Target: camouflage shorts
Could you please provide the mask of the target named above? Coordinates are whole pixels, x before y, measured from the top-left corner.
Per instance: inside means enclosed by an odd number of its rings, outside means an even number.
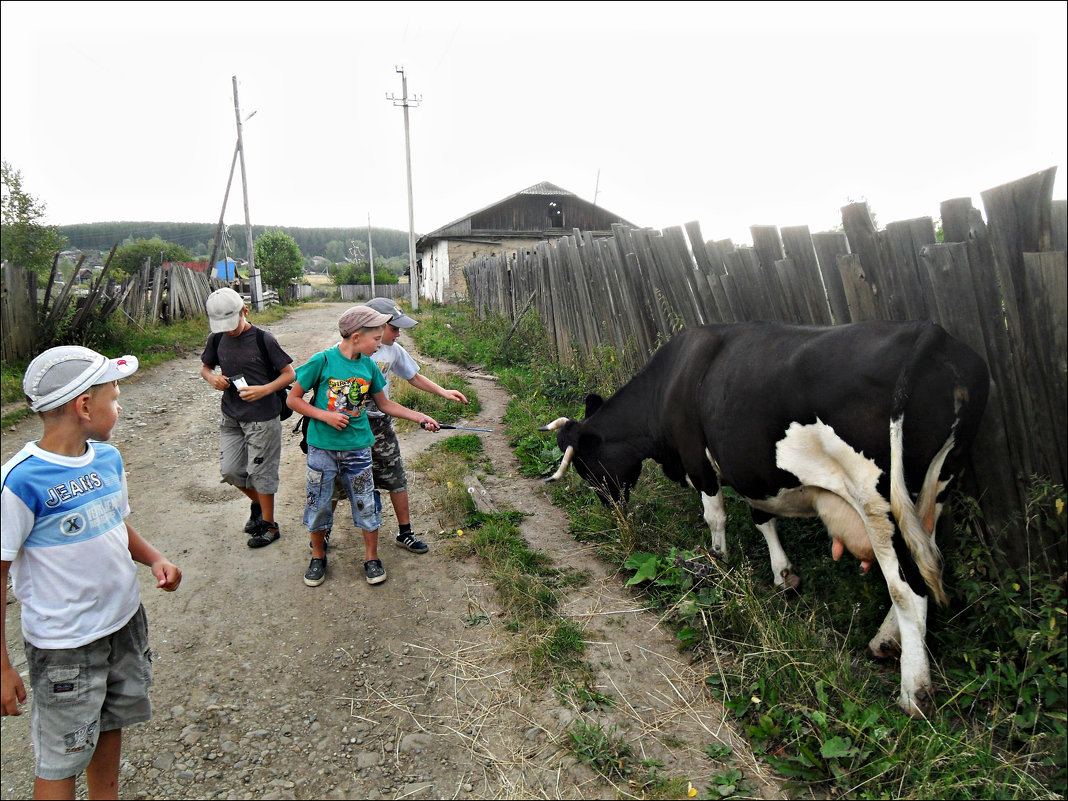
[[[376,490],[383,490],[389,492],[407,492],[407,481],[398,441],[389,416],[383,417],[368,417],[375,440],[372,451],[374,485]]]

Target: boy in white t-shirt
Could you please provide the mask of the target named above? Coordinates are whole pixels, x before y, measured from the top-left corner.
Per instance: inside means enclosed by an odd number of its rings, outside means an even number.
[[[6,587],[10,570],[15,594],[22,605],[21,621],[33,698],[30,731],[36,758],[34,791],[37,798],[75,798],[75,777],[85,770],[90,798],[117,797],[122,727],[149,720],[152,713],[147,693],[152,674],[146,622],[134,561],[150,566],[159,588],[174,592],[181,580],[181,571],[124,522],[130,511],[123,461],[117,449],[107,444],[120,412],[118,380],[136,372],[139,361],[130,355],[113,360],[82,346],[60,346],[44,352],[28,364],[22,385],[32,410],[40,414],[44,429],[40,440],[29,443],[3,466],[0,529],[0,586]],[[0,624],[0,699],[3,715],[19,715],[27,694],[22,678],[11,664],[6,646],[6,607]]]

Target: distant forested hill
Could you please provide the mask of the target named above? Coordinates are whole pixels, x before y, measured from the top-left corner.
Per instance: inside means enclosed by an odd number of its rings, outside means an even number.
[[[58,226],[59,233],[67,239],[69,247],[89,251],[108,251],[116,242],[121,246],[128,241],[157,238],[186,247],[197,258],[206,260],[210,254],[216,228],[216,223],[132,222],[106,222]],[[347,253],[353,239],[358,243],[363,257],[367,256],[367,228],[306,228],[253,225],[253,239],[257,238],[267,230],[280,230],[293,237],[305,257],[323,256],[334,261],[342,261],[337,252]],[[408,261],[408,232],[399,230],[372,227],[371,234],[376,257],[390,258],[401,257]],[[244,259],[247,250],[244,225],[229,225],[229,252],[232,257]]]

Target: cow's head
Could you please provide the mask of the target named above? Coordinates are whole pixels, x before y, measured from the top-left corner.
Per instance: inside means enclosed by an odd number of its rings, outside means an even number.
[[[562,477],[568,466],[573,463],[579,475],[596,490],[603,503],[626,503],[629,493],[638,480],[641,470],[641,461],[628,453],[625,442],[605,437],[598,429],[597,420],[592,418],[605,401],[598,395],[592,394],[586,397],[585,420],[579,421],[563,417],[537,429],[545,431],[557,431],[557,444],[564,454],[561,464],[555,473],[545,480],[554,481]]]

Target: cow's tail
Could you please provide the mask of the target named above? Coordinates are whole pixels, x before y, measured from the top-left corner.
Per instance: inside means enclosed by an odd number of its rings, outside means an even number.
[[[916,342],[911,356],[898,378],[893,397],[890,427],[890,503],[893,516],[922,577],[939,604],[946,605],[947,599],[942,581],[942,557],[934,538],[933,523],[930,531],[926,528],[906,486],[904,471],[904,445],[903,432],[905,408],[912,393],[915,368],[944,337],[944,329],[931,324],[923,330]],[[926,507],[933,504],[938,491],[937,484],[942,465],[954,442],[956,425],[956,418],[947,436],[947,440],[929,465],[920,495],[924,516],[928,515]]]

